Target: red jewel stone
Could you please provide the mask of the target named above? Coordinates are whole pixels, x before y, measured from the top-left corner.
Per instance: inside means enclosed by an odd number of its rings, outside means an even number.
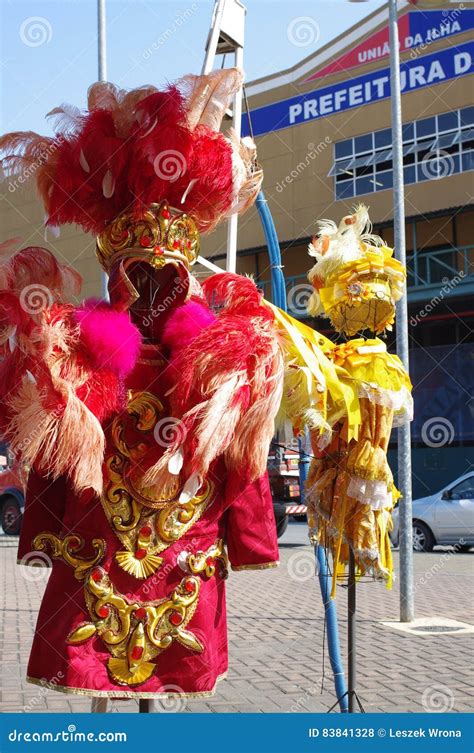
[[[91,576],[92,578],[95,582],[100,582],[98,581],[102,580],[102,574],[101,570],[97,569],[93,571]]]
[[[157,246],[156,248],[155,246],[153,253],[158,256],[159,255],[163,255],[163,250],[161,247]]]
[[[151,536],[152,532],[152,528],[150,526],[146,525],[140,529],[140,536],[145,537],[147,538]]]
[[[189,581],[185,581],[184,585],[184,589],[188,592],[191,593],[195,591],[195,582],[193,581],[187,580]]]
[[[177,240],[176,239],[173,243],[173,248],[178,249],[181,247],[181,241]]]
[[[142,238],[140,240],[140,245],[143,247],[149,247],[152,243],[152,239],[148,236],[142,236]]]
[[[142,548],[140,548],[135,551],[135,558],[139,560],[140,560],[144,559],[147,555],[147,550]]]
[[[121,237],[123,240],[127,239],[129,234],[127,230],[123,230],[121,233]]]
[[[105,618],[109,616],[110,611],[108,607],[104,605],[99,608],[98,613],[100,617]]]
[[[211,566],[215,565],[215,559],[212,557],[210,556],[206,558],[206,564],[207,566]]]
[[[138,607],[134,612],[136,618],[140,620],[142,620],[146,619],[147,615],[146,609],[143,607]]]
[[[144,650],[143,647],[139,646],[134,646],[131,652],[131,656],[132,660],[137,660],[141,659]]]
[[[187,240],[187,248],[190,249],[191,249],[192,245],[192,242],[189,240]]]
[[[170,622],[175,626],[177,626],[181,624],[183,620],[183,618],[180,613],[176,612],[172,612],[169,618]]]
[[[162,215],[165,219],[169,219],[171,216],[171,215],[170,211],[166,208],[165,207],[162,211]]]

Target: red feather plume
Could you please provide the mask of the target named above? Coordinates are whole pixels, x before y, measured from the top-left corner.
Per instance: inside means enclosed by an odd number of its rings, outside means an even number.
[[[57,225],[71,223],[97,234],[119,214],[131,211],[139,214],[152,203],[164,200],[193,216],[200,231],[210,230],[224,216],[232,211],[242,211],[250,204],[261,183],[261,171],[256,167],[254,150],[233,136],[228,137],[216,130],[235,90],[241,85],[241,74],[232,69],[200,77],[188,77],[163,91],[147,86],[127,93],[108,83],[96,83],[89,89],[88,110],[84,114],[70,104],[55,108],[49,115],[55,119],[55,138],[49,138],[30,132],[8,134],[0,139],[0,154],[4,155],[2,165],[12,178],[29,170],[34,176],[48,216],[47,225]]]

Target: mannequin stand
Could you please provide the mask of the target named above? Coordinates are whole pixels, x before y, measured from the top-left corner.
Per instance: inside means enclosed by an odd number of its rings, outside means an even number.
[[[104,697],[93,697],[91,704],[91,713],[106,713],[107,709],[108,699]]]
[[[348,697],[348,710],[350,714],[355,712],[355,703],[357,703],[360,713],[366,713],[359,698],[355,688],[356,684],[356,583],[355,560],[352,550],[350,548],[349,561],[348,588],[348,630],[347,634],[348,642],[348,689],[341,698]],[[332,711],[341,699],[339,699],[328,711]]]
[[[107,713],[108,698],[97,697],[92,699],[91,708],[91,713]],[[153,713],[154,710],[153,705],[153,701],[150,699],[139,699],[139,707],[138,709],[139,713]]]

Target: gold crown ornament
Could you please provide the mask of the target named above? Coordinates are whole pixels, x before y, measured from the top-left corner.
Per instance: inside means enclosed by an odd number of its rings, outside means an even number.
[[[124,213],[113,220],[97,237],[96,246],[97,257],[103,269],[108,272],[117,261],[129,258],[143,258],[153,267],[160,268],[169,262],[181,262],[186,268],[190,268],[198,258],[200,247],[200,234],[192,217],[170,206],[166,200],[158,204],[153,204],[141,214]]]

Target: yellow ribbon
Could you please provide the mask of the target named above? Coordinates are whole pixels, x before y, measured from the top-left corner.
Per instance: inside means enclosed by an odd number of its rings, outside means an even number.
[[[348,441],[357,438],[361,417],[358,397],[348,374],[340,367],[332,362],[332,352],[336,346],[328,338],[295,319],[277,307],[267,301],[263,301],[274,313],[277,324],[289,337],[294,347],[300,356],[304,365],[319,383],[325,387],[336,407],[343,405],[348,419]],[[323,349],[327,352],[329,357],[324,354]]]

